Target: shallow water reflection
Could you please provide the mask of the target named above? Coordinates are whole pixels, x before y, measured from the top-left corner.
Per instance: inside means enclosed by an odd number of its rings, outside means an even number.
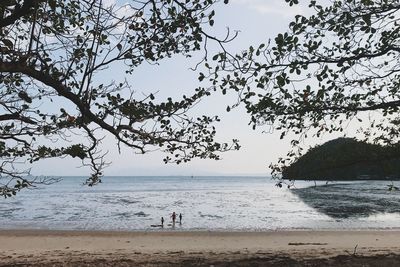
[[[317,211],[333,218],[337,218],[341,219],[346,218],[353,218],[368,217],[375,214],[384,213],[400,213],[400,191],[389,191],[387,187],[381,182],[374,186],[375,181],[365,181],[361,183],[356,183],[330,184],[313,187],[300,188],[292,190],[292,193],[299,197],[303,202]]]

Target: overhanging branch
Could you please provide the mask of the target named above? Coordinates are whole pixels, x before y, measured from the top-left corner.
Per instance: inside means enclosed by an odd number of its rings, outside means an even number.
[[[0,18],[0,28],[2,28],[10,25],[21,18],[22,17],[29,14],[29,13],[35,5],[41,2],[44,2],[44,0],[25,0],[22,5],[23,6],[15,5],[14,11],[8,16],[4,18]],[[0,8],[2,7],[0,4]]]

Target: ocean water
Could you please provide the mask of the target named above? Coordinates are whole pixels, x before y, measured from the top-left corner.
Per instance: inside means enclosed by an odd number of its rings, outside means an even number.
[[[277,188],[274,181],[266,177],[104,177],[103,183],[92,188],[82,185],[85,177],[63,177],[61,182],[48,186],[22,192],[15,197],[0,200],[0,229],[53,229],[76,230],[121,230],[136,231],[141,230],[174,231],[197,230],[241,231],[254,231],[290,229],[391,229],[400,227],[400,191],[388,191],[389,182],[375,181],[339,182],[326,184],[321,182],[315,187],[313,182],[296,182],[294,189]],[[170,216],[174,211],[183,215],[182,224],[169,225],[171,221]],[[160,224],[161,215],[166,219],[164,229],[150,226]]]

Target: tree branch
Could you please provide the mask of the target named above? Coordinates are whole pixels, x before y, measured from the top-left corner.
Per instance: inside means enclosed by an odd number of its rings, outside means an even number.
[[[25,0],[22,5],[23,6],[15,5],[15,8],[13,13],[12,13],[8,16],[4,18],[0,18],[0,28],[2,28],[10,25],[22,17],[29,14],[32,8],[37,4],[41,2],[44,2],[44,0]]]

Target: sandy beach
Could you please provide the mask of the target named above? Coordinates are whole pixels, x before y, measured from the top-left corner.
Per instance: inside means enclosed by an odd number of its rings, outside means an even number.
[[[400,231],[389,230],[331,231],[304,231],[238,232],[138,232],[62,231],[32,230],[2,230],[0,234],[0,266],[18,265],[27,266],[211,266],[317,266],[321,264],[329,266],[400,266]]]

